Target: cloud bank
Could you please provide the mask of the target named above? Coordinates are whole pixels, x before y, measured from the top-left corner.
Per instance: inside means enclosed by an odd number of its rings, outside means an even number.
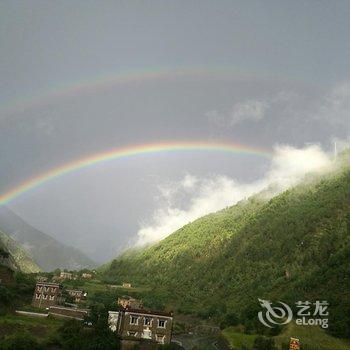
[[[239,201],[272,186],[274,195],[301,181],[307,173],[320,173],[329,169],[332,163],[331,156],[325,152],[317,145],[312,145],[299,149],[289,146],[281,145],[275,147],[270,167],[263,178],[250,183],[244,183],[223,175],[216,175],[209,178],[202,178],[188,174],[179,181],[160,185],[158,201],[160,205],[153,213],[150,221],[141,223],[137,236],[137,244],[141,245],[159,241],[186,224],[202,216],[235,204]],[[187,202],[187,207],[181,204]]]

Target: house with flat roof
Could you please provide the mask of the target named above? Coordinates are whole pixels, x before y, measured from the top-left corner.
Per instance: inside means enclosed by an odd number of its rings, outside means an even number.
[[[32,305],[39,308],[45,308],[62,303],[63,301],[62,293],[63,289],[62,285],[58,283],[46,282],[37,282],[36,285],[32,301]]]
[[[60,274],[60,279],[65,280],[65,279],[69,280],[73,279],[73,274],[71,273],[62,271]]]
[[[82,290],[68,289],[66,289],[67,294],[73,299],[73,301],[78,303],[86,299],[87,295],[87,293]]]
[[[123,345],[123,341],[128,343],[133,342],[136,344],[142,340],[146,340],[160,344],[170,344],[172,335],[173,314],[165,312],[141,309],[133,309],[129,308],[118,311],[109,311],[108,323],[110,329],[118,335],[121,339]]]

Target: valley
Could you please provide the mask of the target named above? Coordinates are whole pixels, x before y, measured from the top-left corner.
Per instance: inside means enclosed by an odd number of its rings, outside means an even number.
[[[190,223],[155,245],[139,250],[129,251],[99,269],[69,270],[56,270],[52,272],[42,272],[22,269],[20,264],[0,286],[1,296],[0,336],[5,340],[17,332],[28,332],[40,346],[44,346],[48,349],[70,349],[63,338],[74,329],[77,334],[94,334],[96,339],[106,338],[105,349],[117,349],[117,337],[108,328],[111,312],[128,312],[120,310],[120,300],[142,301],[138,309],[162,315],[173,315],[172,342],[174,348],[182,346],[185,350],[204,349],[257,349],[258,343],[271,342],[266,349],[287,349],[290,338],[299,338],[304,350],[349,350],[349,294],[344,292],[344,287],[349,288],[350,170],[349,153],[345,152],[339,159],[335,171],[325,175],[308,177],[303,183],[270,199],[264,195],[258,194],[233,206]],[[259,299],[281,301],[291,305],[291,312],[298,313],[294,305],[301,300],[308,300],[312,303],[322,300],[329,302],[329,328],[325,329],[315,326],[298,326],[294,319],[277,327],[267,328],[257,318],[260,311]],[[32,306],[37,284],[61,287],[65,297],[66,307],[81,310],[90,310],[85,326],[52,316],[48,307],[48,317],[42,318],[16,315],[15,309],[31,313],[46,311]],[[78,291],[87,296],[77,301],[69,295],[70,291]],[[4,245],[3,251],[11,257],[15,252]],[[4,272],[13,270],[13,266],[4,267]],[[77,336],[76,342],[85,343]]]

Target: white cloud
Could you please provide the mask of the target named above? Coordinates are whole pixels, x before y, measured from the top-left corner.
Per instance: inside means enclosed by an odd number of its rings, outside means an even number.
[[[160,192],[163,200],[159,208],[154,212],[150,221],[142,224],[138,232],[138,245],[154,242],[164,238],[186,224],[202,216],[222,209],[265,189],[272,184],[275,194],[299,182],[308,172],[320,172],[329,169],[331,164],[331,157],[317,145],[310,145],[302,149],[298,149],[288,146],[275,146],[270,168],[262,179],[249,183],[241,183],[224,175],[218,175],[207,178],[201,178],[191,175],[187,175],[178,182],[160,186]],[[186,207],[179,205],[177,198],[185,196],[188,204]]]
[[[198,178],[192,175],[188,174],[183,178],[182,185],[184,189],[192,189],[198,182]]]
[[[345,82],[336,85],[321,95],[308,99],[303,95],[293,91],[287,91],[283,90],[271,96],[267,96],[263,99],[253,98],[241,101],[234,104],[230,110],[223,110],[217,109],[209,111],[205,114],[208,118],[210,122],[220,127],[231,127],[246,121],[258,122],[267,118],[267,113],[269,110],[269,117],[276,118],[276,114],[280,120],[293,120],[300,124],[315,123],[329,126],[336,131],[341,132],[343,138],[345,133],[350,134],[350,82]]]
[[[231,110],[225,112],[221,112],[217,110],[212,110],[205,113],[205,114],[209,119],[209,121],[219,126],[233,126],[237,124],[241,123],[245,121],[258,121],[262,120],[265,116],[266,112],[269,107],[269,103],[265,100],[250,99],[243,102],[238,102],[234,104]]]
[[[323,151],[319,145],[310,145],[302,149],[298,149],[293,147],[284,145],[275,147],[274,156],[273,156],[270,170],[266,173],[266,183],[271,184],[276,183],[280,189],[284,189],[295,184],[301,180],[306,173],[310,173],[323,171],[329,169],[332,163],[329,155]]]
[[[269,105],[266,101],[258,100],[246,100],[248,101],[236,103],[233,107],[230,113],[229,117],[231,126],[237,124],[247,120],[254,121],[259,121],[263,119],[265,115],[267,109]]]
[[[276,194],[298,183],[308,173],[312,173],[326,171],[331,168],[331,157],[318,145],[309,145],[300,149],[285,145],[279,145],[274,148],[274,152],[269,168],[264,177],[257,181],[250,183],[242,183],[228,177],[219,175],[208,178],[200,178],[189,175],[177,182],[160,186],[161,199],[166,199],[166,203],[154,212],[150,221],[142,224],[138,233],[138,244],[153,242],[162,239],[184,225],[197,218],[236,203],[240,200],[267,188],[271,189],[270,195]],[[263,99],[252,99],[236,103],[229,112],[214,110],[207,112],[206,116],[214,123],[223,127],[232,126],[247,120],[258,121],[264,119],[268,109],[277,109],[286,117],[299,122],[307,121],[324,123],[327,128],[335,126],[337,130],[342,130],[343,134],[349,134],[350,128],[350,83],[344,83],[334,87],[326,94],[309,104],[304,103],[301,96],[294,92],[283,91],[269,98]],[[336,142],[338,151],[350,146],[350,137],[346,140],[335,138],[331,141]],[[184,198],[189,205],[183,208]]]

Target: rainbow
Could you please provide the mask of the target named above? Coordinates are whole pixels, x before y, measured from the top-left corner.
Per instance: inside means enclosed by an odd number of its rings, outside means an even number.
[[[196,76],[214,76],[221,75],[226,76],[230,73],[227,70],[218,68],[211,69],[205,68],[154,68],[126,70],[122,72],[117,72],[106,74],[100,74],[92,76],[88,78],[72,81],[65,82],[44,90],[38,91],[31,95],[20,97],[10,100],[2,105],[0,109],[2,113],[7,114],[20,113],[27,110],[52,104],[59,100],[69,98],[88,93],[95,93],[99,91],[111,88],[116,86],[155,80],[160,80],[173,79],[177,77]]]
[[[271,151],[260,148],[254,148],[239,144],[219,142],[195,141],[179,141],[175,142],[168,142],[144,144],[118,148],[95,154],[64,164],[40,175],[25,181],[7,192],[0,195],[0,205],[4,205],[23,194],[40,186],[54,179],[79,170],[85,168],[105,162],[117,159],[128,158],[142,155],[153,154],[179,152],[198,151],[222,152],[230,154],[239,154],[252,155],[269,158],[271,155]]]
[[[287,78],[263,72],[248,72],[241,69],[235,70],[229,67],[204,67],[198,66],[193,68],[189,67],[182,67],[162,68],[158,67],[143,69],[132,69],[104,74],[98,74],[83,79],[61,83],[45,89],[37,91],[31,95],[14,98],[5,102],[0,105],[0,112],[5,115],[10,115],[23,112],[29,109],[41,107],[53,104],[62,99],[68,99],[78,95],[90,93],[94,93],[117,86],[156,80],[161,80],[190,77],[201,77],[227,79],[237,78],[246,80],[258,76],[261,78],[271,78],[279,80],[300,80],[295,77],[291,78]]]

